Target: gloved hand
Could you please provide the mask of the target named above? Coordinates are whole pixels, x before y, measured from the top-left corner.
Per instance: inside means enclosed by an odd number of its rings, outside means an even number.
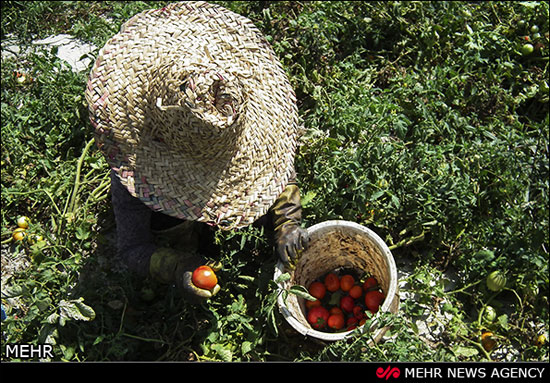
[[[220,286],[216,285],[212,290],[207,290],[196,287],[192,281],[192,272],[199,266],[207,264],[204,258],[197,253],[177,251],[171,248],[164,247],[160,247],[153,253],[151,257],[149,270],[152,277],[159,282],[169,284],[175,284],[187,301],[196,304],[206,300],[216,295],[220,291]],[[220,269],[220,265],[208,264],[216,271]]]
[[[295,182],[290,182],[270,209],[273,219],[275,247],[275,251],[283,262],[287,264],[296,262],[302,251],[306,249],[309,243],[309,236],[307,230],[300,227],[302,210],[299,189]]]

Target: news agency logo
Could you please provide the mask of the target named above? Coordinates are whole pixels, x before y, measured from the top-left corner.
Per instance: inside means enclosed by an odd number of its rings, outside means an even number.
[[[36,345],[28,344],[6,344],[5,349],[5,355],[7,359],[43,359],[54,358],[53,351],[53,346],[49,344],[40,344]]]
[[[378,367],[376,371],[376,376],[379,378],[387,380],[390,378],[397,378],[400,376],[401,372],[399,368],[397,367],[392,367],[388,365],[385,369],[382,367]]]

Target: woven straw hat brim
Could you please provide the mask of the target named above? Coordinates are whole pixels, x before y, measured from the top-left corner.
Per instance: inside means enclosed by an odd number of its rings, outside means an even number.
[[[298,114],[295,95],[285,73],[270,46],[251,21],[224,8],[202,2],[174,3],[162,9],[146,11],[135,16],[125,23],[118,34],[111,38],[100,52],[91,74],[86,93],[92,123],[95,127],[98,146],[127,189],[152,209],[179,218],[204,222],[224,228],[234,228],[248,225],[265,214],[286,186],[293,171],[298,129]]]

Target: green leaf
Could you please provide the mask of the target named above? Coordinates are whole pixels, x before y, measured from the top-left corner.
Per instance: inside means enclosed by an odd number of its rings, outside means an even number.
[[[58,332],[56,327],[48,323],[47,322],[40,330],[40,332],[38,338],[39,343],[43,343],[55,345],[57,342],[56,340],[58,336]]]
[[[35,303],[39,310],[43,312],[47,310],[49,307],[51,303],[51,300],[48,298],[44,298],[46,299],[37,300]]]
[[[317,192],[310,190],[301,197],[301,204],[303,208],[307,208],[316,196],[317,194]]]
[[[78,227],[75,234],[77,238],[77,239],[82,240],[88,239],[90,235],[88,228],[80,227]]]
[[[410,327],[417,336],[419,334],[419,330],[417,325],[416,325],[415,321],[410,321],[412,322],[409,322]]]
[[[280,275],[275,281],[277,284],[286,282],[286,281],[290,280],[291,277],[289,273],[284,273]]]
[[[374,201],[381,197],[385,192],[384,190],[380,190],[374,193],[373,194],[370,199],[370,201]]]
[[[342,297],[342,292],[339,290],[332,294],[330,298],[329,305],[339,305],[339,303]]]
[[[392,195],[391,198],[393,204],[398,210],[400,207],[400,203],[398,197],[397,197],[394,195]]]
[[[14,298],[23,295],[27,289],[25,287],[18,285],[14,285],[12,286],[7,286],[2,288],[2,298]]]
[[[497,319],[498,324],[504,329],[506,330],[509,328],[508,319],[508,315],[506,314],[502,314],[504,315],[500,315]]]
[[[70,346],[60,345],[61,351],[62,349],[63,355],[65,360],[71,360],[74,355],[75,351],[74,347]]]
[[[536,8],[539,4],[538,2],[534,1],[523,1],[525,2],[520,2],[519,4],[525,7],[530,8]]]
[[[243,355],[244,355],[251,351],[252,349],[252,342],[248,341],[244,341],[241,347],[241,351]]]
[[[210,347],[211,349],[215,351],[218,356],[220,357],[220,359],[226,362],[231,362],[232,360],[232,351],[219,344],[215,344]]]
[[[50,324],[54,324],[58,321],[59,317],[59,314],[55,313],[53,313],[46,318],[46,322]]]
[[[95,318],[95,314],[94,310],[90,307],[83,303],[83,297],[78,299],[69,301],[61,300],[59,305],[60,309],[60,316],[63,318],[67,318],[77,320],[90,321]]]
[[[275,314],[274,310],[273,309],[268,312],[268,325],[271,330],[276,337],[278,336],[278,329]]]
[[[298,285],[294,285],[289,288],[289,292],[310,301],[314,301],[318,298],[313,297],[304,286]]]
[[[101,335],[97,337],[94,341],[92,345],[94,346],[100,343],[104,340],[105,336],[103,335]]]
[[[456,356],[469,357],[476,356],[479,352],[478,348],[464,346],[458,345],[453,351]]]

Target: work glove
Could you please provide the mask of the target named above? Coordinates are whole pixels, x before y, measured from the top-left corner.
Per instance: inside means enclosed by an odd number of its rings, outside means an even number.
[[[302,210],[299,189],[295,182],[290,182],[282,193],[275,202],[270,209],[273,218],[274,234],[275,252],[285,264],[294,264],[299,258],[302,251],[306,249],[309,243],[309,236],[307,230],[301,227],[301,216]]]
[[[149,270],[152,278],[162,283],[169,284],[175,284],[178,289],[186,300],[191,303],[196,304],[200,303],[216,295],[221,288],[218,284],[211,290],[202,289],[195,286],[192,281],[192,272],[199,266],[207,264],[217,272],[220,268],[220,264],[207,263],[203,257],[196,253],[192,252],[179,251],[172,248],[164,247],[160,247],[155,250],[151,257]]]

